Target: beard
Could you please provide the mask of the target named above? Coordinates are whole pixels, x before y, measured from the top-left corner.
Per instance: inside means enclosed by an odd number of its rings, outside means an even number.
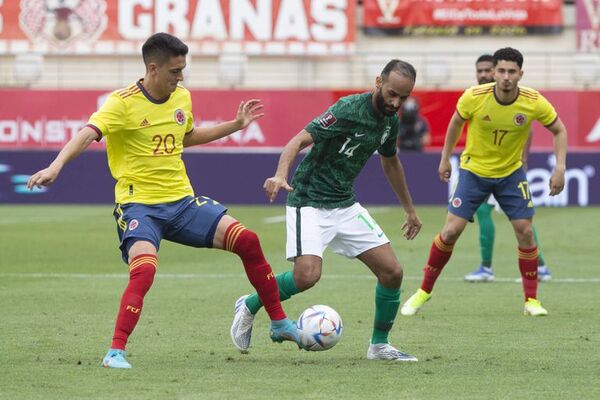
[[[390,117],[398,113],[399,109],[399,108],[392,108],[386,105],[385,101],[383,97],[382,91],[381,87],[375,91],[375,102],[377,110],[380,114]]]
[[[481,84],[485,84],[494,82],[494,81],[493,77],[492,79],[484,78],[480,78],[482,79],[478,80],[478,82],[481,86]]]

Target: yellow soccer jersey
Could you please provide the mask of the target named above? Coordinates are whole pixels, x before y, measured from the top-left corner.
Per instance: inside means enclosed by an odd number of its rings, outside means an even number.
[[[466,90],[458,101],[457,111],[462,118],[468,122],[466,146],[461,156],[460,166],[482,177],[498,178],[507,176],[522,166],[521,158],[524,146],[529,135],[532,122],[537,120],[546,127],[554,123],[558,116],[552,105],[536,90],[520,86],[517,99],[510,104],[501,104],[495,96],[495,82],[472,87]]]
[[[89,118],[89,125],[102,136],[106,136],[108,162],[112,175],[117,182],[115,188],[115,202],[120,203],[128,203],[157,204],[175,201],[194,194],[182,158],[183,143],[184,135],[193,129],[193,121],[191,96],[188,90],[179,85],[167,99],[159,100],[153,99],[143,87],[140,80],[127,88],[113,92],[102,107]]]

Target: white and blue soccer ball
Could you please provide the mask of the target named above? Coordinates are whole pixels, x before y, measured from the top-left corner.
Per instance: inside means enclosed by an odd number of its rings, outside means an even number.
[[[315,305],[306,309],[299,317],[297,323],[300,340],[304,348],[309,351],[322,351],[330,349],[338,343],[341,337],[343,326],[342,320],[339,314],[331,307],[324,305]]]

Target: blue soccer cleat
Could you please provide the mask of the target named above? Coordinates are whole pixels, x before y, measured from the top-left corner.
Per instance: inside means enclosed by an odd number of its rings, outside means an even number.
[[[551,274],[547,266],[543,265],[539,266],[538,267],[538,272],[537,274],[539,283],[540,282],[547,282],[551,280],[552,278]]]
[[[495,279],[494,273],[491,267],[486,267],[482,265],[472,272],[464,277],[464,280],[468,282],[491,282]]]
[[[292,341],[296,343],[300,349],[302,348],[300,338],[299,338],[297,325],[295,321],[291,321],[287,318],[280,321],[271,321],[270,337],[272,341],[280,343],[284,341]]]
[[[110,348],[106,355],[103,359],[101,366],[108,368],[113,368],[128,369],[132,368],[131,364],[126,361],[125,356],[125,351],[118,349],[114,349]]]

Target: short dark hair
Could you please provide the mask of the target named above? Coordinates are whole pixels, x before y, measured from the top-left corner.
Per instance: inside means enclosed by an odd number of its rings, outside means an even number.
[[[476,60],[476,64],[480,63],[481,62],[494,62],[494,58],[492,55],[488,54],[483,54]]]
[[[184,56],[188,54],[188,46],[176,37],[167,33],[161,33],[163,32],[154,34],[148,38],[142,47],[142,54],[144,62],[147,67],[150,62],[155,62],[160,65],[166,63],[171,57]]]
[[[393,59],[389,61],[382,71],[381,74],[381,78],[385,81],[391,72],[395,71],[415,81],[416,81],[416,71],[414,67],[410,63],[397,59]]]
[[[493,58],[495,67],[500,60],[507,61],[515,62],[520,68],[522,68],[523,62],[523,55],[519,51],[515,49],[510,47],[506,47],[498,50],[494,53]]]

